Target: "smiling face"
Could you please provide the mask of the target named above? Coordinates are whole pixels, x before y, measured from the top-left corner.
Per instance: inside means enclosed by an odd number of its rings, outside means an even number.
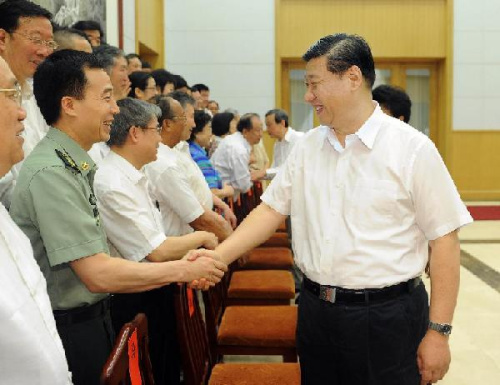
[[[196,126],[194,118],[194,106],[190,104],[186,104],[186,108],[185,106],[184,111],[186,117],[185,126],[180,140],[185,141],[189,139],[192,131],[195,126]]]
[[[263,131],[263,126],[262,121],[257,117],[255,116],[251,118],[252,125],[252,129],[243,131],[243,135],[250,145],[254,145],[259,143],[262,137]]]
[[[24,154],[22,146],[24,141],[21,134],[24,129],[22,121],[26,118],[26,112],[19,104],[15,91],[0,92],[0,111],[3,111],[0,115],[0,177],[6,174],[11,168],[15,164],[19,162],[24,158]],[[0,56],[0,89],[16,89],[19,85],[14,75],[4,60]]]
[[[203,130],[195,134],[195,142],[200,146],[203,148],[209,148],[212,138],[212,131],[211,122],[209,122],[204,126]]]
[[[342,119],[344,115],[350,107],[351,91],[350,82],[348,76],[342,76],[328,71],[327,66],[327,58],[324,56],[318,58],[312,59],[307,63],[305,79],[307,90],[304,97],[306,102],[312,105],[316,112],[321,124],[334,128]]]
[[[156,83],[153,77],[149,77],[147,81],[146,88],[142,90],[138,88],[135,89],[136,97],[141,100],[148,101],[146,102],[151,102],[154,97],[158,94],[156,86]]]
[[[54,51],[46,44],[53,41],[53,32],[51,24],[49,20],[43,17],[33,17],[35,18],[19,17],[19,27],[14,31],[9,33],[0,28],[0,55],[6,60],[14,74],[20,83],[24,83],[29,78],[33,77],[35,71],[40,63],[49,55]]]
[[[115,115],[120,111],[113,96],[113,88],[109,77],[105,71],[100,69],[85,69],[85,74],[87,82],[82,101],[73,97],[74,113],[79,130],[78,134],[83,148],[89,148],[95,143],[109,140],[111,125]]]
[[[158,121],[156,117],[153,117],[148,123],[145,127],[141,127],[138,134],[140,135],[139,142],[140,147],[139,149],[141,156],[141,163],[145,165],[156,160],[157,158],[157,151],[159,144],[161,141],[161,136],[158,130]]]

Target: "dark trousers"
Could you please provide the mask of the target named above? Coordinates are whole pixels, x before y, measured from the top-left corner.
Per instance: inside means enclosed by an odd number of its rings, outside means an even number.
[[[427,330],[429,317],[428,296],[422,283],[409,293],[405,293],[394,299],[366,304],[333,304],[322,300],[302,288],[298,312],[297,345],[301,369],[302,385],[420,385],[420,377],[417,364],[416,352],[420,342]]]
[[[111,353],[114,342],[114,334],[111,322],[109,308],[100,315],[92,319],[86,320],[82,322],[64,322],[64,317],[60,318],[56,317],[56,325],[64,347],[69,369],[72,373],[72,377],[74,385],[98,385],[100,382],[100,377],[103,367]]]
[[[153,369],[153,373],[156,385],[176,385],[180,384],[180,353],[176,331],[176,323],[173,299],[173,285],[141,293],[125,294],[117,294],[112,297],[111,308],[111,313],[114,327],[117,333],[126,322],[130,322],[137,313],[145,313],[148,319],[149,339],[150,356]]]

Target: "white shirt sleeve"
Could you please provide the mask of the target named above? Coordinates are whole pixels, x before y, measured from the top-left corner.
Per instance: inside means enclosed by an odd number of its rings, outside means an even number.
[[[167,166],[158,176],[154,181],[149,182],[154,185],[153,190],[156,199],[169,207],[181,218],[184,223],[188,224],[192,222],[203,214],[204,210],[197,198],[195,193],[191,188],[189,182],[179,168],[171,166]]]
[[[140,261],[147,257],[150,253],[161,245],[167,238],[161,228],[156,224],[150,211],[154,207],[142,207],[127,194],[118,190],[113,190],[97,195],[99,212],[101,216],[105,230],[109,240],[118,251],[122,257],[135,261]]]
[[[410,164],[410,190],[415,208],[416,220],[419,227],[424,233],[427,239],[434,240],[447,234],[467,224],[472,222],[472,218],[461,199],[454,183],[438,151],[432,142],[426,141],[416,155],[413,165]]]

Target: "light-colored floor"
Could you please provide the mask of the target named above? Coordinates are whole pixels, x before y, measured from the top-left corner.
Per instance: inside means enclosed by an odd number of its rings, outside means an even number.
[[[444,380],[437,383],[444,385],[500,385],[500,293],[486,284],[479,278],[462,266],[461,271],[461,284],[457,307],[453,324],[454,328],[450,341],[450,345],[452,353],[452,362],[448,373]],[[460,230],[460,236],[462,249],[472,256],[500,273],[500,221],[478,221]],[[231,356],[226,361],[238,362],[265,361],[279,362],[280,358],[272,357]],[[425,285],[429,285],[428,279]]]

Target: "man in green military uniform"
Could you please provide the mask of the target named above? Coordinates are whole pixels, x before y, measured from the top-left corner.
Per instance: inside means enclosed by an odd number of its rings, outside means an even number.
[[[209,258],[204,258],[157,263],[138,263],[109,256],[106,236],[100,220],[92,185],[96,167],[87,152],[94,143],[108,140],[113,117],[119,110],[113,97],[113,89],[110,79],[94,55],[75,51],[63,50],[53,54],[40,65],[34,77],[34,93],[43,116],[51,127],[48,133],[26,160],[21,170],[11,206],[11,214],[14,220],[30,239],[36,259],[45,276],[58,330],[62,340],[75,384],[98,384],[101,370],[111,350],[113,331],[109,320],[109,292],[138,292],[152,289],[174,282],[206,282],[212,285],[219,281],[226,269],[224,264]]]

